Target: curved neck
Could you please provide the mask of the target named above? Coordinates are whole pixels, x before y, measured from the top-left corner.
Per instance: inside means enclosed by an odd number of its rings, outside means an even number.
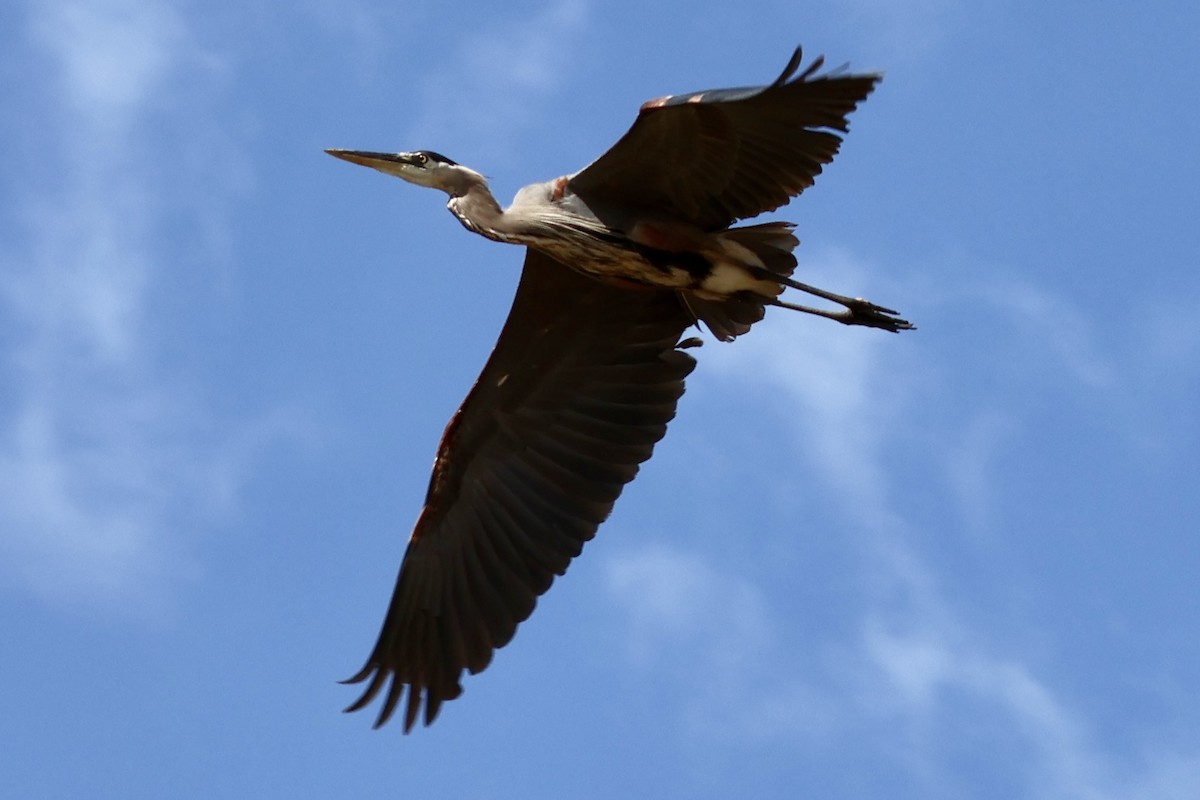
[[[461,193],[453,193],[447,204],[448,209],[467,229],[491,239],[504,242],[516,242],[509,234],[507,222],[503,211],[485,183],[480,182],[471,184]]]

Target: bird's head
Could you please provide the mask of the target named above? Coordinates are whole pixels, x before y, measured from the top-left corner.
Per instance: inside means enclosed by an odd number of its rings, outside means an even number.
[[[340,159],[356,164],[369,167],[418,185],[442,190],[453,196],[462,194],[474,183],[483,181],[483,177],[475,171],[463,166],[436,152],[424,150],[410,152],[388,153],[335,149],[327,149],[327,153]]]

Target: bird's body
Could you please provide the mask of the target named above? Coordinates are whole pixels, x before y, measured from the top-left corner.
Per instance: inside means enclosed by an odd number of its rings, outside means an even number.
[[[709,232],[682,220],[642,213],[630,214],[598,204],[599,214],[585,199],[571,190],[570,176],[522,187],[508,208],[502,209],[480,174],[429,151],[395,154],[329,151],[343,159],[389,172],[399,163],[401,169],[424,158],[424,165],[441,164],[454,173],[440,188],[451,194],[446,207],[467,229],[498,242],[529,246],[573,269],[600,280],[649,289],[667,289],[685,292],[701,300],[724,301],[741,293],[750,293],[768,303],[785,288],[779,276],[789,276],[796,263],[790,252],[798,243],[790,223],[772,223]]]
[[[754,277],[751,271],[765,269],[761,259],[725,231],[710,233],[682,221],[641,216],[618,228],[600,221],[582,198],[559,188],[570,179],[563,178],[523,188],[506,213],[518,215],[525,206],[539,209],[541,219],[522,234],[502,234],[480,229],[473,218],[464,213],[457,198],[451,198],[447,206],[467,228],[498,241],[528,245],[596,279],[621,281],[648,288],[693,291],[709,299],[720,300],[738,291],[753,291],[770,298],[780,294],[783,287],[777,282]],[[781,252],[788,253],[798,243],[790,234],[791,224],[775,222],[762,231],[780,237]],[[558,213],[546,214],[548,206]]]
[[[799,48],[780,77],[768,87],[705,92],[650,101],[624,138],[580,173],[524,187],[507,209],[500,208],[482,175],[430,150],[395,154],[331,150],[332,155],[448,193],[448,208],[467,229],[494,240],[527,247],[526,263],[512,310],[485,370],[443,434],[424,507],[411,538],[379,640],[365,667],[351,681],[370,680],[354,711],[388,688],[377,725],[386,721],[409,688],[404,730],[411,729],[423,705],[428,725],[444,701],[459,696],[461,671],[481,671],[596,529],[663,434],[695,362],[679,339],[688,326],[700,322],[725,342],[748,331],[770,305],[800,310],[848,323],[897,331],[912,327],[889,309],[796,282],[793,225],[781,221],[731,228],[732,222],[776,208],[807,187],[837,151],[846,116],[878,82],[875,75],[816,75],[820,59],[794,79],[801,60]],[[785,288],[797,289],[843,306],[841,312],[796,305],[779,299]]]

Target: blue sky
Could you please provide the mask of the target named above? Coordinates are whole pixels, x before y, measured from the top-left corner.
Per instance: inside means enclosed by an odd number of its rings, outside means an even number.
[[[1193,3],[973,3],[950,0],[652,4],[582,0],[274,4],[27,0],[0,9],[0,568],[3,783],[14,797],[588,797],[1189,798],[1200,796],[1200,491],[1200,223],[1199,11]],[[616,140],[651,96],[772,80],[796,45],[887,78],[856,115],[842,154],[811,191],[776,216],[799,223],[801,279],[899,308],[920,330],[898,337],[777,311],[736,344],[707,343],[671,431],[596,538],[505,649],[430,729],[370,731],[371,716],[338,713],[357,693],[334,682],[357,671],[375,638],[442,427],[481,367],[508,308],[522,252],[466,234],[435,195],[327,157],[322,148],[436,149],[491,176],[497,195],[580,168]]]

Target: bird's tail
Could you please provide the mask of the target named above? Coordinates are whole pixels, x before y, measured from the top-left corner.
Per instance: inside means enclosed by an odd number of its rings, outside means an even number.
[[[730,341],[750,330],[752,325],[763,318],[766,306],[774,299],[751,292],[741,292],[719,299],[702,297],[691,291],[680,291],[683,303],[698,321],[702,322],[720,341]],[[725,230],[719,235],[730,250],[743,249],[753,255],[768,275],[789,278],[795,270],[797,262],[792,250],[800,243],[793,232],[794,224],[786,222],[770,222]],[[780,281],[779,292],[784,287]]]

